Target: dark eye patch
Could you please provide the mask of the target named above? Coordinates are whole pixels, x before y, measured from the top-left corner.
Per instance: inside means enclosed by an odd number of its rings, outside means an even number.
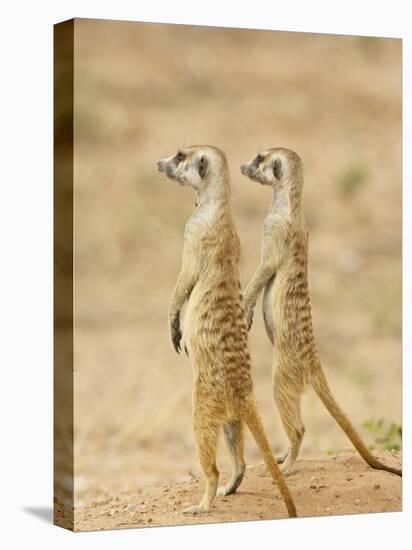
[[[261,164],[264,160],[264,156],[260,154],[256,157],[255,161],[257,165]]]
[[[276,179],[280,179],[282,175],[282,164],[280,159],[276,159],[273,165],[273,173]]]
[[[181,152],[179,151],[175,157],[176,162],[179,163],[185,159],[185,155]]]
[[[198,172],[200,177],[203,178],[205,176],[207,168],[207,160],[205,156],[203,155],[200,159],[198,165]]]

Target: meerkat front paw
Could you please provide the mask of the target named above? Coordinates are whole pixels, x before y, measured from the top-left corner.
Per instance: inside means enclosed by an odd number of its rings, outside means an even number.
[[[182,333],[180,327],[180,321],[179,317],[177,317],[172,321],[171,326],[171,335],[172,341],[174,348],[177,353],[180,353],[181,349],[180,344],[182,336]]]
[[[254,310],[251,308],[250,308],[246,310],[246,314],[245,314],[247,330],[249,331],[251,327],[253,322]]]

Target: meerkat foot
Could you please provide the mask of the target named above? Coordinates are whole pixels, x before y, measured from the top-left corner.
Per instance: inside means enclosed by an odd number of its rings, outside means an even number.
[[[233,476],[231,480],[225,485],[220,487],[217,492],[217,496],[225,496],[235,494],[243,479],[245,470],[245,465],[243,465],[239,473]]]
[[[207,513],[209,511],[209,507],[208,506],[201,503],[200,504],[188,507],[182,511],[184,512],[182,513],[189,515],[198,515],[203,513]]]
[[[295,460],[291,460],[289,454],[289,458],[286,459],[285,462],[282,463],[279,468],[284,477],[288,477],[292,472],[294,464],[295,464]]]
[[[288,450],[283,453],[283,454],[276,457],[276,460],[278,464],[283,464],[287,458],[289,452]]]
[[[286,464],[282,464],[280,467],[280,470],[282,474],[284,477],[288,477],[290,473],[291,467],[291,466]]]
[[[226,496],[232,494],[234,494],[236,491],[237,490],[233,488],[231,484],[227,484],[227,485],[219,487],[217,491],[217,496]]]

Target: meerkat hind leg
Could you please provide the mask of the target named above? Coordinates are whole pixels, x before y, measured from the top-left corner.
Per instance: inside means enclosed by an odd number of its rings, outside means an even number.
[[[243,433],[244,427],[242,421],[232,421],[224,424],[223,428],[225,440],[230,454],[233,469],[231,478],[227,484],[219,488],[217,494],[220,496],[224,496],[234,494],[240,485],[243,479],[246,465],[244,459],[244,442]]]
[[[204,473],[206,485],[204,494],[198,505],[190,506],[182,511],[186,514],[198,514],[208,512],[217,493],[218,479],[219,473],[216,466],[216,458],[218,434],[219,426],[215,424],[205,423],[205,419],[199,418],[199,422],[195,420],[195,426],[194,430],[197,444],[199,459]]]
[[[301,402],[301,392],[299,388],[291,387],[287,380],[283,380],[281,376],[275,374],[274,387],[274,395],[281,419],[282,423],[284,427],[290,442],[289,447],[285,454],[277,459],[278,463],[282,464],[281,471],[286,476],[289,474],[297,458],[305,430],[301,417],[301,412],[300,408]]]

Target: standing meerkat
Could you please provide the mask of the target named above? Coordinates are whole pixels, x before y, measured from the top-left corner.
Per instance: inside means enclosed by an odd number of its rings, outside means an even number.
[[[273,195],[271,209],[265,220],[261,262],[255,274],[246,289],[244,298],[247,326],[249,331],[253,318],[253,311],[259,295],[263,289],[263,319],[268,336],[275,349],[275,356],[273,368],[273,388],[275,401],[290,443],[287,451],[277,462],[283,463],[282,470],[285,475],[289,473],[298,455],[305,429],[301,417],[301,396],[307,384],[311,384],[325,406],[349,438],[362,457],[371,467],[402,475],[400,470],[384,465],[375,458],[363,442],[346,415],[334,399],[324,374],[316,348],[311,316],[311,306],[308,288],[307,267],[308,245],[308,233],[301,207],[301,200],[303,181],[303,171],[301,159],[295,152],[282,148],[272,148],[258,154],[255,159],[241,166],[242,174],[259,183],[273,187]]]
[[[259,416],[253,391],[247,340],[247,333],[239,275],[240,243],[232,217],[230,184],[226,157],[221,151],[211,146],[193,146],[179,150],[175,156],[158,161],[158,169],[170,179],[193,188],[197,191],[196,210],[185,226],[182,267],[172,297],[169,309],[171,337],[175,350],[179,353],[182,339],[193,366],[194,374],[193,403],[193,424],[199,458],[206,480],[206,489],[199,504],[185,509],[186,513],[196,514],[209,511],[217,492],[218,480],[216,457],[219,430],[222,426],[233,465],[233,475],[228,484],[218,492],[223,495],[234,493],[241,483],[245,469],[243,442],[243,429],[245,423],[254,437],[266,464],[283,497],[290,517],[297,516],[293,499],[270,448]],[[188,302],[182,331],[180,320],[180,312],[186,300]]]

